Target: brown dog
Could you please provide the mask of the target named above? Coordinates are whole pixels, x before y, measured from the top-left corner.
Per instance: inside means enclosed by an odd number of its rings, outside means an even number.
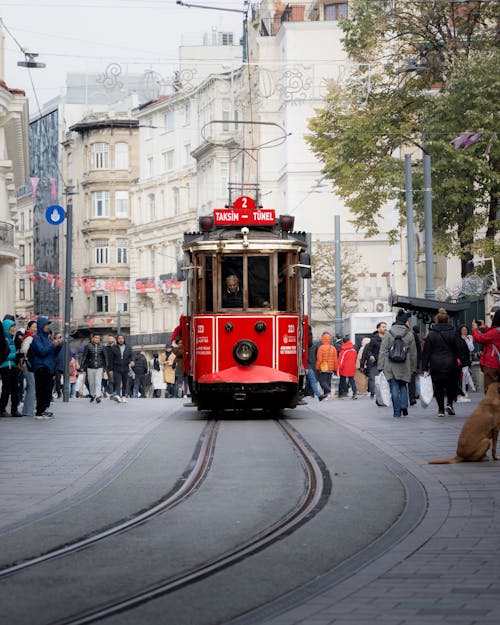
[[[457,463],[467,461],[480,461],[489,460],[486,454],[489,448],[491,439],[493,460],[498,460],[496,453],[497,442],[500,425],[500,383],[491,383],[488,388],[486,395],[464,423],[457,444],[457,455],[453,458],[446,458],[431,460],[428,464],[440,464]]]

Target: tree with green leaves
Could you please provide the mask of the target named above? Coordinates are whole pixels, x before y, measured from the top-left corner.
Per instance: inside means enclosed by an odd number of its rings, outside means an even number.
[[[402,224],[405,216],[403,154],[411,151],[416,158],[424,151],[431,155],[432,165],[434,246],[437,252],[461,257],[464,276],[473,254],[494,257],[500,266],[500,248],[497,235],[500,231],[499,192],[500,139],[498,135],[500,71],[498,42],[500,9],[497,2],[463,2],[404,0],[354,0],[349,6],[350,16],[342,21],[345,48],[353,65],[347,84],[332,84],[323,106],[309,122],[311,133],[307,138],[312,149],[324,164],[323,171],[352,212],[354,225],[370,236],[378,232],[378,224],[384,205],[391,200],[398,200]],[[414,169],[416,221],[423,227],[423,213],[421,168]],[[464,131],[480,132],[477,142],[459,151],[450,142]],[[395,240],[398,231],[389,233]]]

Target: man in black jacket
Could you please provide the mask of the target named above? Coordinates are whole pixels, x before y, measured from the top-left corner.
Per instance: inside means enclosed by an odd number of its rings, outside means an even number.
[[[97,333],[92,333],[90,341],[85,348],[80,366],[86,373],[90,396],[90,401],[101,402],[103,370],[108,368],[107,359],[105,349],[101,342],[101,336]]]
[[[113,394],[112,399],[118,402],[126,402],[126,393],[128,377],[130,368],[134,366],[133,354],[131,349],[126,343],[123,335],[118,335],[116,344],[111,347],[109,351],[111,358],[108,364],[108,376],[112,377],[113,381]]]
[[[364,351],[362,366],[365,362],[368,376],[368,390],[372,399],[375,397],[375,378],[378,373],[377,365],[381,343],[387,330],[387,324],[384,322],[379,322],[376,327],[376,330]]]
[[[146,389],[145,380],[148,369],[148,363],[143,350],[134,358],[134,363],[133,370],[135,377],[133,391],[133,397],[137,397],[140,393],[141,398],[146,398]]]

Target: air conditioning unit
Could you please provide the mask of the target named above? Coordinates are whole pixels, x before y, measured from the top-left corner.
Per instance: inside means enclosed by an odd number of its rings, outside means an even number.
[[[386,308],[386,303],[382,300],[376,300],[374,303],[374,311],[379,313],[384,312],[385,312]]]

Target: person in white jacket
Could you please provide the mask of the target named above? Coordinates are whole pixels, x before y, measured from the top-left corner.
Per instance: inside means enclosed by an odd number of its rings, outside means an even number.
[[[33,339],[37,332],[37,322],[34,320],[28,322],[24,336],[21,345],[20,351],[23,356],[23,376],[26,384],[23,404],[22,415],[33,417],[35,416],[35,406],[36,396],[34,371],[28,355]]]

